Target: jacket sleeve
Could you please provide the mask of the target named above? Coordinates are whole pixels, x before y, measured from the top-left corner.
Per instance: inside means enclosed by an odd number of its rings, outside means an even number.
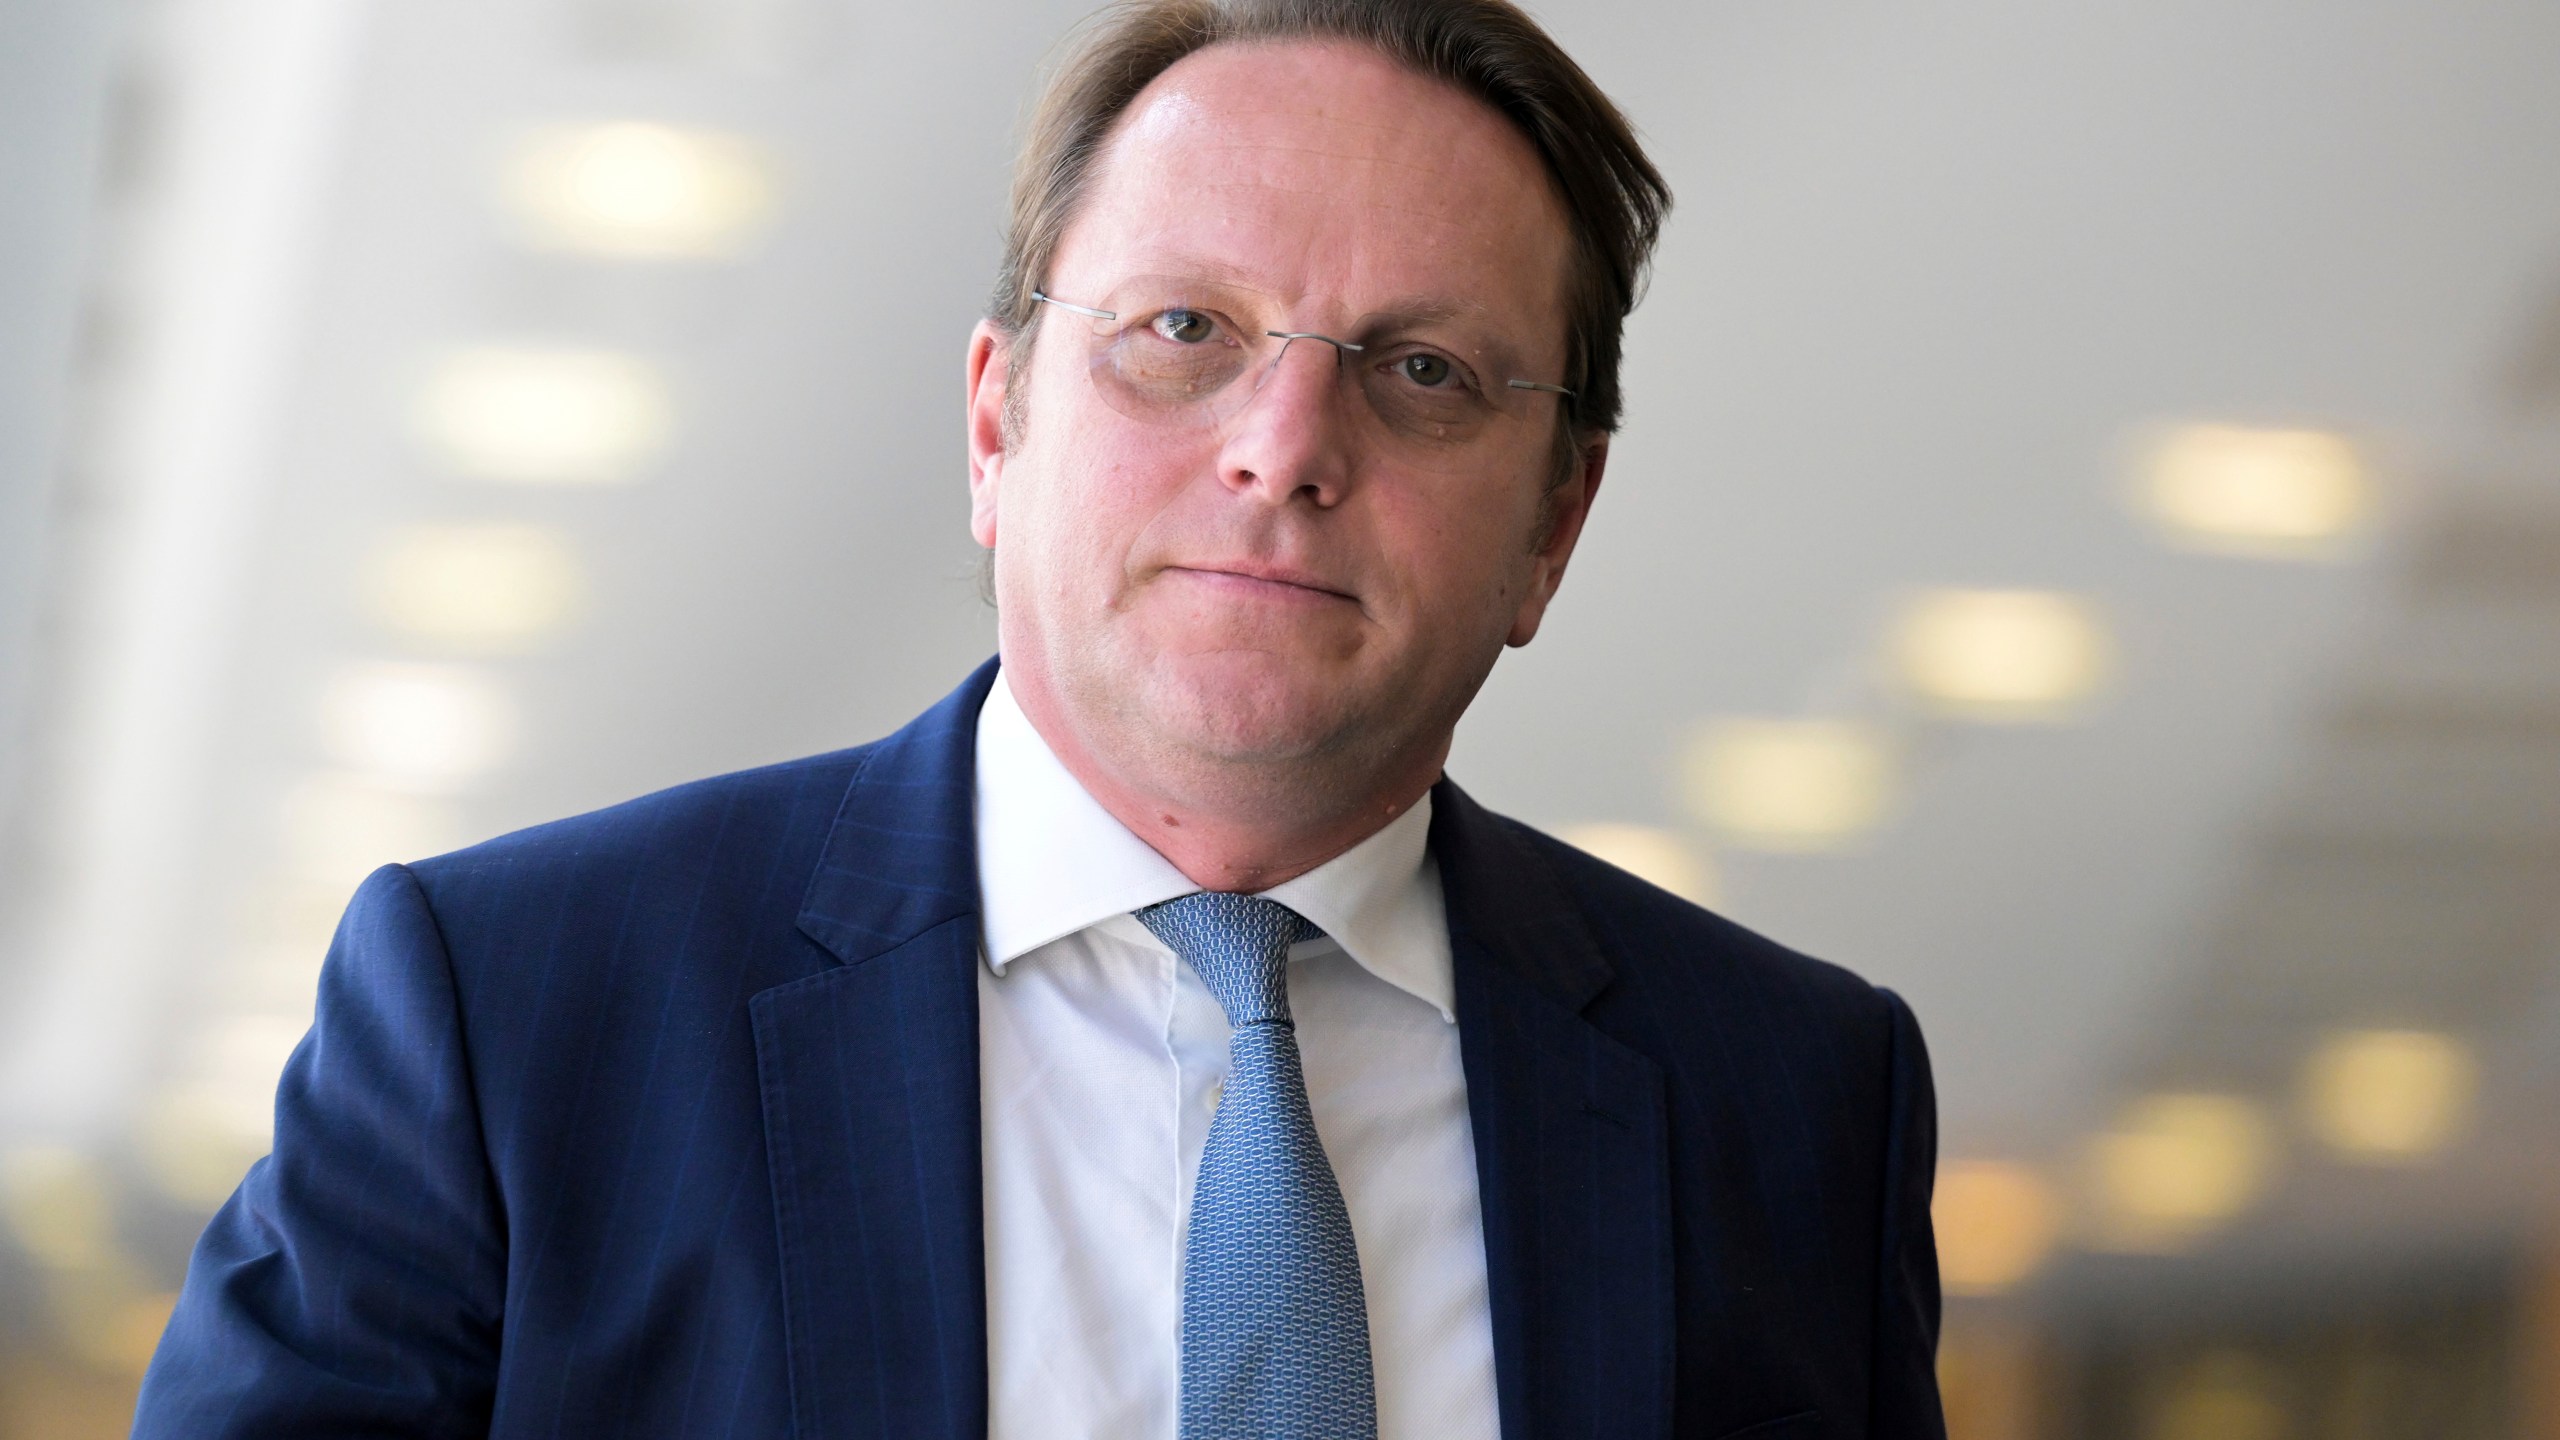
[[[505,1268],[503,1220],[484,1145],[447,953],[424,894],[412,873],[396,865],[375,872],[353,897],[322,971],[315,1024],[284,1070],[276,1102],[274,1146],[212,1220],[194,1253],[181,1297],[141,1389],[136,1437],[327,1436],[436,1437],[486,1434],[492,1405]]]
[[[1889,1105],[1880,1232],[1869,1435],[1879,1440],[1944,1440],[1946,1433],[1934,1363],[1940,1320],[1940,1288],[1930,1209],[1936,1159],[1936,1112],[1930,1065],[1916,1019],[1905,1002],[1888,990],[1881,992],[1890,1016]]]

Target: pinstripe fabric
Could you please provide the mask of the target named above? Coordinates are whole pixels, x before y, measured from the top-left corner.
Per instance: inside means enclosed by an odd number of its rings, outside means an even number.
[[[275,1147],[208,1227],[142,1396],[135,1434],[193,1440],[283,1435],[795,1437],[799,1440],[975,1440],[985,1429],[984,1280],[978,1198],[970,740],[991,667],[899,734],[861,749],[699,783],[371,877],[352,902],[323,974],[316,1023],[279,1089]],[[1807,960],[1483,809],[1445,782],[1433,794],[1432,844],[1447,898],[1506,1440],[1561,1436],[1939,1440],[1931,1357],[1938,1307],[1925,1204],[1934,1144],[1927,1058],[1906,1006],[1844,971]]]
[[[1497,1356],[1507,1440],[1511,1415],[1575,1416],[1569,1434],[1894,1440],[1945,1440],[1933,1368],[1940,1301],[1926,1207],[1935,1141],[1927,1058],[1906,1005],[1841,968],[1806,959],[1481,806],[1445,781],[1436,791],[1432,843],[1448,892],[1470,1100],[1475,1107]]]

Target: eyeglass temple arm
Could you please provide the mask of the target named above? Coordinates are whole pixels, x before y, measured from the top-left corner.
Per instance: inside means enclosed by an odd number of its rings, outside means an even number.
[[[1574,397],[1576,392],[1568,388],[1552,384],[1521,379],[1510,379],[1506,382],[1510,389],[1551,393],[1570,398]]]
[[[1079,305],[1054,298],[1036,289],[1032,294],[1035,301],[1055,306],[1074,313],[1101,320],[1112,320],[1118,318],[1117,312]]]

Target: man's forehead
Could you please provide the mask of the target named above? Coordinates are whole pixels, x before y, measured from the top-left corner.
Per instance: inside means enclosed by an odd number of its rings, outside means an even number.
[[[1485,102],[1357,43],[1327,40],[1233,43],[1208,47],[1170,66],[1135,97],[1106,145],[1106,154],[1135,150],[1160,163],[1201,170],[1369,171],[1420,192],[1464,186],[1546,194],[1551,189],[1542,163],[1524,135]]]
[[[1194,275],[1289,299],[1323,298],[1364,311],[1456,320],[1558,297],[1569,238],[1560,202],[1533,147],[1502,117],[1480,101],[1359,46],[1334,41],[1216,46],[1180,61],[1142,92],[1104,147],[1090,192],[1057,258],[1111,271],[1107,284],[1133,274]]]
[[[1482,117],[1489,135],[1508,129],[1507,122],[1480,101],[1369,46],[1347,39],[1229,41],[1197,50],[1167,67],[1133,99],[1121,125],[1125,129],[1174,126],[1214,116],[1228,121],[1317,117],[1384,138],[1416,127],[1447,124],[1457,116]]]

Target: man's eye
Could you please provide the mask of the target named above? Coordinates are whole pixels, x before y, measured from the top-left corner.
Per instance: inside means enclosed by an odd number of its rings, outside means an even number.
[[[1410,355],[1397,363],[1405,379],[1428,388],[1438,388],[1448,384],[1454,378],[1451,364],[1445,357],[1425,352]]]
[[[1160,313],[1152,323],[1152,328],[1163,338],[1185,344],[1197,344],[1209,340],[1214,334],[1215,326],[1208,316],[1200,312],[1183,309],[1174,309]]]

